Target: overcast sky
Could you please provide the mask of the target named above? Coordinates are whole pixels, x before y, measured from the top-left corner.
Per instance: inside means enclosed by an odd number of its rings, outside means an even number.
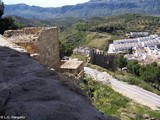
[[[30,5],[34,5],[44,7],[58,7],[66,5],[74,5],[79,3],[83,3],[88,1],[90,0],[1,0],[6,4],[11,4],[24,3]]]

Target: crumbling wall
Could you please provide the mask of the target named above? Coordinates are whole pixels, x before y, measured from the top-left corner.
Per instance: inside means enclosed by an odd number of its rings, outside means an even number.
[[[32,27],[30,28],[26,28],[19,30],[11,30],[5,31],[3,36],[7,38],[10,41],[17,44],[18,45],[27,50],[30,54],[35,54],[35,53],[39,56],[36,56],[36,58],[40,63],[48,66],[53,68],[57,70],[59,69],[60,61],[59,52],[58,35],[58,28],[56,27]]]
[[[36,43],[35,44],[37,47],[39,55],[40,53],[39,59],[40,63],[45,64],[46,64],[50,67],[57,69],[59,69],[60,63],[59,49],[58,36],[58,31],[57,27],[55,28],[48,29],[46,30],[42,30],[42,31]]]
[[[38,36],[38,34],[39,34],[41,30],[46,29],[46,27],[27,27],[29,28],[25,28],[18,30],[9,30],[5,31],[3,36],[8,38],[9,37],[17,37],[15,36],[19,37],[23,35],[31,35],[29,36],[34,35]],[[14,40],[17,41],[19,40]],[[23,41],[25,40],[20,40]],[[31,38],[30,40],[32,40]]]

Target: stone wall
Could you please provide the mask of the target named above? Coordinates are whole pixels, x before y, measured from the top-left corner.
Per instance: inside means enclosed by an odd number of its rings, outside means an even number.
[[[97,65],[104,68],[110,69],[114,69],[115,67],[114,60],[116,56],[116,54],[107,54],[104,52],[99,50],[93,49],[92,49],[89,56],[89,62],[93,64]]]
[[[7,38],[7,40],[11,41],[11,42],[15,43],[25,49],[31,54],[38,54],[38,56],[36,56],[36,59],[42,64],[46,65],[55,69],[58,70],[60,65],[59,49],[58,38],[58,28],[56,27],[33,27],[29,28],[25,28],[20,30],[11,30],[5,31],[3,36]]]
[[[58,38],[58,28],[56,27],[57,28],[53,28],[45,30],[42,31],[37,41],[36,45],[38,49],[38,53],[40,54],[39,59],[40,63],[45,64],[46,64],[51,67],[57,69],[59,69],[60,63],[59,47]]]

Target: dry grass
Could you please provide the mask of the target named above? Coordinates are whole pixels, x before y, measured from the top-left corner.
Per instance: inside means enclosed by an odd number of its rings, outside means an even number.
[[[92,40],[89,44],[89,46],[96,47],[94,48],[102,49],[103,47],[103,45],[104,47],[106,43],[107,45],[108,40],[112,39],[111,38],[111,35],[105,34],[100,33],[100,35],[99,33],[100,38]]]

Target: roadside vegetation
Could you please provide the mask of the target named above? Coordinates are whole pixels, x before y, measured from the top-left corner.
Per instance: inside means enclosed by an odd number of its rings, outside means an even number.
[[[144,89],[157,94],[160,95],[160,80],[159,82],[160,76],[160,66],[156,65],[158,64],[154,62],[152,64],[148,65],[142,65],[138,64],[138,61],[127,61],[124,57],[123,59],[123,55],[121,55],[117,56],[117,59],[115,59],[115,62],[118,68],[120,68],[120,70],[111,71],[106,69],[99,66],[88,63],[87,62],[87,56],[84,54],[72,54],[71,58],[78,58],[79,60],[84,61],[85,65],[85,66],[90,67],[97,70],[102,72],[106,72],[108,73],[117,79],[121,81],[123,81],[133,85],[136,85]],[[124,67],[127,67],[127,71],[122,71],[123,66]]]
[[[135,60],[129,61],[127,62],[123,55],[119,55],[115,60],[115,62],[118,68],[120,68],[122,70],[123,67],[127,67],[127,71],[125,72],[117,72],[120,74],[118,75],[116,71],[114,74],[114,75],[117,79],[125,81],[131,84],[137,85],[145,89],[158,94],[160,95],[160,66],[155,62],[154,62],[150,64],[145,65],[141,65]]]
[[[95,105],[96,108],[101,111],[106,115],[110,115],[121,119],[124,120],[144,120],[147,115],[150,118],[154,118],[155,120],[159,120],[160,116],[160,111],[152,110],[149,108],[136,103],[129,99],[116,92],[108,86],[100,82],[95,81],[88,76],[85,76],[85,78],[81,86],[82,90],[83,90],[87,93],[91,100],[93,105]]]

